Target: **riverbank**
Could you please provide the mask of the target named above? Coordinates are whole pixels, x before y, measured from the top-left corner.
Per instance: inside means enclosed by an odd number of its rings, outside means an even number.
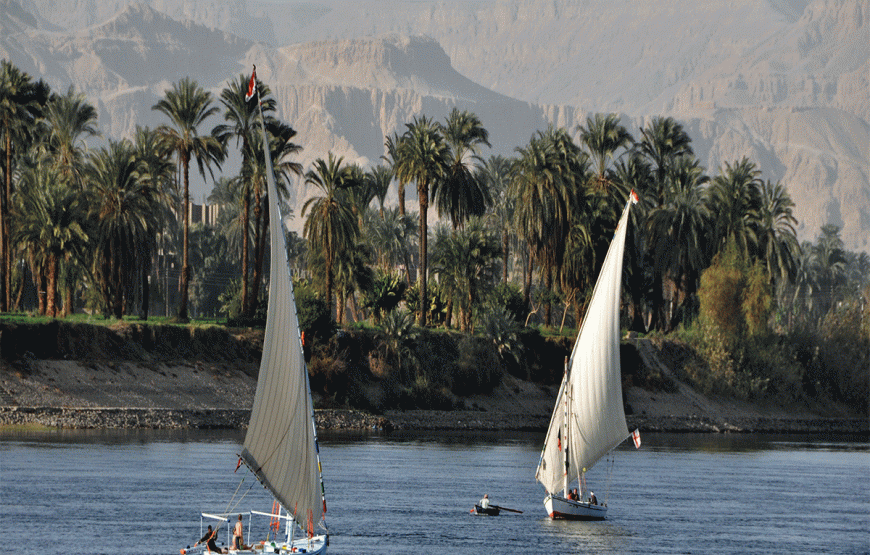
[[[0,361],[0,426],[38,426],[82,429],[105,428],[152,428],[156,429],[199,428],[243,429],[247,426],[256,386],[259,356],[255,334],[199,331],[187,336],[173,329],[158,337],[140,336],[145,332],[127,327],[109,331],[93,327],[72,327],[63,334],[43,327],[3,332],[3,357]],[[649,432],[770,433],[857,434],[870,435],[868,417],[851,414],[841,407],[801,404],[786,407],[701,395],[662,362],[662,355],[649,340],[633,339],[636,355],[629,363],[661,377],[668,387],[642,387],[635,381],[623,382],[629,428]],[[377,415],[357,410],[317,409],[315,419],[320,430],[425,431],[545,431],[552,412],[558,386],[526,381],[506,373],[492,392],[461,397],[463,411],[389,410]],[[42,344],[43,351],[30,352]]]

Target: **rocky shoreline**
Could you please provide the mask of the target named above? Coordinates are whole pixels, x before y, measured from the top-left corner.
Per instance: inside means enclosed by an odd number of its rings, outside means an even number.
[[[28,407],[8,406],[0,408],[0,427],[36,426],[71,429],[245,429],[249,420],[250,409],[193,409],[61,407]],[[389,411],[383,415],[374,415],[356,410],[325,409],[314,411],[317,428],[322,431],[370,431],[386,433],[397,431],[404,433],[418,431],[509,431],[544,432],[550,418],[542,416],[471,411]],[[848,434],[870,436],[870,426],[865,418],[803,418],[737,417],[717,419],[708,417],[688,416],[653,417],[628,415],[629,428],[639,428],[641,432],[704,433]]]

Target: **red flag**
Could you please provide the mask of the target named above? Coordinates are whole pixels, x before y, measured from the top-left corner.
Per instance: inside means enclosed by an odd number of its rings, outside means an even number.
[[[242,459],[240,458],[239,457],[237,465],[234,471],[235,472],[239,469],[242,463]]]
[[[639,202],[639,198],[636,192],[632,188],[630,195],[630,197],[633,205]]]
[[[253,68],[252,74],[249,81],[247,92],[245,98],[245,102],[250,101],[253,97],[255,93],[256,83],[256,65]]]
[[[639,448],[641,444],[641,440],[640,436],[639,429],[637,429],[631,433],[636,448]]]

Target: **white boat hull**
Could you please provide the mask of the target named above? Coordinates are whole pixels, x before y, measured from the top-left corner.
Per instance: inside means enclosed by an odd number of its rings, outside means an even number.
[[[606,506],[570,500],[557,496],[551,496],[545,498],[544,503],[549,517],[553,519],[580,520],[604,520],[608,511]]]
[[[281,541],[259,542],[255,543],[247,550],[229,550],[229,554],[247,554],[252,553],[261,554],[282,553],[280,554],[301,553],[309,555],[322,555],[326,553],[328,541],[326,535],[320,535],[309,538],[302,538],[294,539],[291,545]]]

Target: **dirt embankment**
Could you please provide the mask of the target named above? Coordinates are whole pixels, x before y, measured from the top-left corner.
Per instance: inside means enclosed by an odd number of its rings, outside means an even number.
[[[0,325],[0,425],[33,424],[74,428],[178,428],[245,427],[253,400],[263,331],[122,324],[113,328],[58,322],[38,325]],[[632,340],[637,355],[622,358],[671,384],[666,388],[647,388],[627,384],[625,394],[629,425],[645,431],[869,433],[867,420],[816,407],[762,407],[734,400],[705,397],[680,380],[663,361],[663,353],[648,340]],[[416,430],[545,430],[550,417],[557,388],[524,381],[508,375],[491,394],[464,398],[468,411],[387,411],[383,416],[343,410],[316,411],[318,426],[323,429]]]

